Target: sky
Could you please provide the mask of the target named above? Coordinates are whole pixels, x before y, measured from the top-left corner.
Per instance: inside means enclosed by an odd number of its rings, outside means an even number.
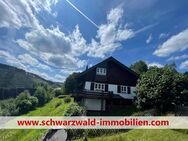
[[[90,67],[111,56],[128,66],[140,60],[145,61],[150,66],[155,66],[162,67],[166,64],[175,62],[179,72],[183,72],[188,71],[188,0],[139,0],[34,0],[18,0],[14,1],[10,0],[0,0],[0,63],[11,65],[36,74],[48,80],[59,82],[63,82],[70,73],[84,71],[87,65]]]

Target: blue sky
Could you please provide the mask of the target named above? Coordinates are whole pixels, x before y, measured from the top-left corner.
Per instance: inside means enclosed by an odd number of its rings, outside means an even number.
[[[126,65],[129,66],[139,60],[144,60],[150,66],[156,66],[161,67],[171,62],[175,61],[177,66],[177,71],[184,72],[188,70],[188,0],[173,0],[169,1],[165,0],[94,0],[37,0],[20,0],[16,1],[6,0],[2,0],[0,3],[0,62],[21,68],[27,71],[32,72],[50,80],[63,82],[68,75],[75,71],[83,71],[87,65],[90,67],[95,64],[110,56],[114,57]]]

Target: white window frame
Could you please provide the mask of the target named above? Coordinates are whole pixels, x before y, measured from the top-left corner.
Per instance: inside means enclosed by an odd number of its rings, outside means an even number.
[[[120,88],[120,92],[123,93],[127,93],[127,86],[125,86],[121,85]]]
[[[98,67],[96,69],[96,74],[99,75],[106,75],[106,68],[102,68]]]
[[[97,91],[105,91],[105,84],[101,83],[94,83],[94,90]]]

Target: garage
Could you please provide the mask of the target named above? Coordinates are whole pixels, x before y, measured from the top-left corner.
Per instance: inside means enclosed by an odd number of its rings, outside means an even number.
[[[106,101],[102,99],[93,99],[85,98],[84,100],[84,104],[86,108],[86,110],[99,111],[101,111],[101,107],[102,105],[102,110],[105,111],[105,109]]]

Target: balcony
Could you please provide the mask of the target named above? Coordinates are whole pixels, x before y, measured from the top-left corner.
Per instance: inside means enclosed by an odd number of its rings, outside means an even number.
[[[78,97],[93,98],[106,98],[104,99],[112,98],[113,94],[113,92],[109,92],[99,91],[83,90],[81,90],[77,91],[79,90],[75,91],[71,94],[73,97]]]

